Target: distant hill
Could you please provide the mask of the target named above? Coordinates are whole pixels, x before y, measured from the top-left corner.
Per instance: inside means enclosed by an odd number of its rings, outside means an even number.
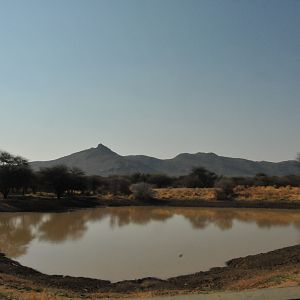
[[[264,173],[268,175],[275,175],[280,176],[299,173],[297,162],[292,160],[275,163],[263,161],[259,162],[238,158],[234,158],[219,156],[213,153],[196,153],[194,154],[182,153],[171,159],[162,159],[141,155],[121,156],[100,143],[96,148],[92,148],[78,152],[50,161],[41,161],[31,162],[30,164],[34,170],[38,170],[44,167],[49,167],[60,164],[63,164],[69,167],[77,167],[81,169],[88,175],[100,175],[104,176],[113,175],[126,175],[138,172],[145,173],[161,173],[174,176],[189,174],[193,167],[201,166],[220,175],[233,176],[251,176],[260,173]]]

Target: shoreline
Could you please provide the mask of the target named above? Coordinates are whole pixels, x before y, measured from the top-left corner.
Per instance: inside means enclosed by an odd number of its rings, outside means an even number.
[[[146,201],[121,198],[116,198],[111,200],[88,196],[82,197],[67,197],[59,199],[53,198],[25,196],[20,196],[0,200],[0,212],[65,212],[85,208],[108,207],[148,206],[173,207],[193,207],[216,208],[246,208],[269,209],[292,209],[296,210],[300,209],[300,202],[292,201],[283,201],[273,200],[266,201],[252,200],[233,200],[229,201],[221,200],[216,201],[208,200],[182,200],[170,199],[166,200],[156,199]]]
[[[90,297],[104,298],[105,297],[145,297],[161,295],[194,294],[204,292],[229,291],[284,286],[295,286],[300,284],[300,244],[288,247],[264,253],[233,259],[227,262],[226,267],[216,267],[209,270],[187,275],[176,276],[165,280],[151,277],[134,280],[126,280],[114,283],[109,281],[89,278],[58,275],[48,275],[37,271],[29,267],[23,266],[17,262],[6,257],[5,254],[0,253],[0,286],[13,291],[23,293],[37,293],[46,292],[57,295],[64,295],[67,297],[79,297],[82,299]]]

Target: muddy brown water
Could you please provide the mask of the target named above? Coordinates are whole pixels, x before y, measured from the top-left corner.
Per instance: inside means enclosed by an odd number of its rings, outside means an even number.
[[[0,251],[24,265],[48,274],[58,274],[96,278],[117,281],[151,276],[165,279],[169,277],[202,271],[218,266],[224,266],[225,262],[232,258],[265,252],[300,243],[300,211],[284,210],[248,209],[137,207],[124,207],[120,208],[100,208],[83,210],[65,213],[0,213]]]

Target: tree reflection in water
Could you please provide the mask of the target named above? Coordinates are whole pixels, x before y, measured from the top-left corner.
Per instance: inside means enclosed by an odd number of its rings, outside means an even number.
[[[140,207],[124,207],[120,208],[101,208],[62,213],[1,213],[0,224],[0,251],[5,253],[10,257],[15,258],[25,255],[29,244],[35,239],[42,241],[49,241],[53,243],[59,243],[69,240],[76,240],[82,238],[87,230],[89,223],[98,222],[108,218],[110,228],[116,228],[133,224],[144,226],[153,221],[160,222],[165,222],[176,215],[187,219],[195,230],[200,230],[205,228],[210,225],[214,225],[221,230],[227,230],[231,229],[235,220],[244,223],[254,223],[260,228],[270,228],[276,226],[285,226],[294,225],[300,232],[300,212],[294,211],[254,209],[184,208]]]

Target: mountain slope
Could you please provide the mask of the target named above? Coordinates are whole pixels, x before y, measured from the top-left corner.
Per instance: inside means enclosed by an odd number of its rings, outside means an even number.
[[[69,167],[77,167],[81,169],[88,175],[100,175],[104,176],[113,175],[125,175],[138,172],[145,173],[162,173],[174,176],[189,174],[193,167],[202,166],[220,175],[233,176],[251,176],[260,173],[264,173],[268,175],[275,175],[280,176],[300,173],[296,161],[288,161],[276,163],[270,162],[259,162],[238,158],[232,158],[219,156],[213,153],[198,153],[194,154],[182,153],[171,159],[162,159],[141,155],[137,155],[121,156],[100,143],[98,147],[85,150],[54,160],[48,161],[38,161],[30,163],[34,171],[44,167],[49,167],[60,164],[63,164]]]
[[[65,165],[69,167],[77,167],[83,170],[86,174],[91,175],[101,175],[105,176],[112,175],[122,175],[129,174],[137,172],[143,172],[152,173],[156,171],[153,168],[137,161],[132,161],[123,156],[119,155],[103,145],[99,144],[97,148],[92,148],[75,153],[55,160],[47,161],[39,161],[30,163],[31,167],[35,170],[39,170],[40,168],[49,167],[56,165],[61,164]]]

